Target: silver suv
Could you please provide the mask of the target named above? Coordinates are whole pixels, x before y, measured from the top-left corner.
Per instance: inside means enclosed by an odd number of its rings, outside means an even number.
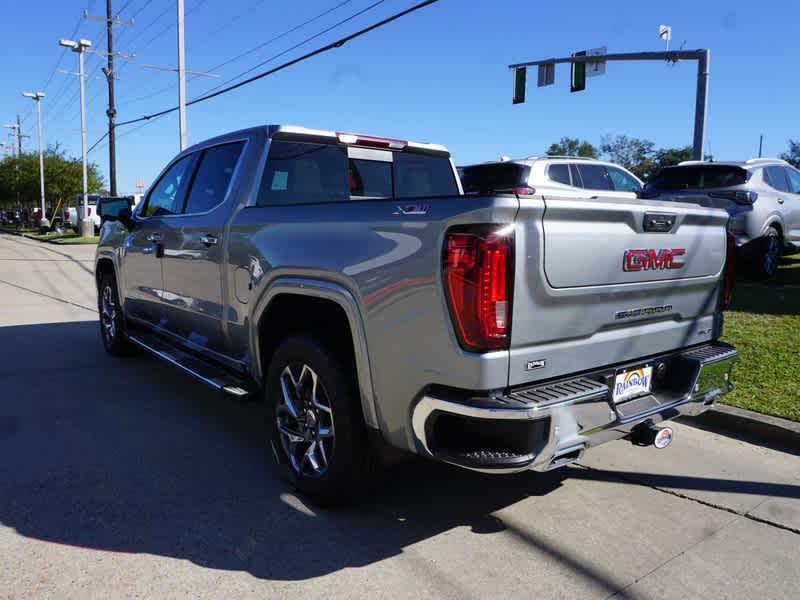
[[[800,172],[782,159],[764,158],[737,162],[712,162],[690,161],[662,169],[644,188],[643,198],[697,203],[703,206],[725,208],[731,216],[728,229],[734,234],[740,256],[745,260],[754,276],[764,278],[773,276],[781,253],[793,253],[800,250]]]
[[[532,156],[528,158],[478,164],[458,167],[465,193],[482,192],[486,184],[490,183],[493,190],[521,188],[531,188],[538,194],[589,199],[600,197],[636,198],[643,188],[643,182],[630,172],[616,164],[589,158],[562,156]]]

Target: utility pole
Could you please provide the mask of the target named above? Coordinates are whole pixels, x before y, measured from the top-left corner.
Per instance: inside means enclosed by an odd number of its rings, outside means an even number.
[[[93,221],[89,218],[88,203],[88,179],[86,137],[85,101],[84,86],[84,51],[91,47],[91,41],[84,39],[78,41],[61,39],[58,43],[62,46],[70,48],[78,54],[79,62],[79,83],[81,118],[82,169],[83,181],[83,218],[80,225],[81,235],[88,238],[94,234],[94,226]]]
[[[109,147],[109,168],[110,190],[111,196],[117,196],[116,167],[115,128],[115,118],[116,114],[114,88],[113,24],[112,17],[112,0],[107,0],[106,22],[107,36],[107,66],[104,72],[106,76],[108,84],[108,107],[106,113],[108,117]]]
[[[22,140],[23,136],[22,133],[21,122],[19,114],[17,114],[16,125],[16,130],[18,149],[18,156],[22,156]],[[29,137],[28,135],[23,137]]]
[[[759,145],[758,158],[761,158],[762,156],[763,140],[763,134],[761,134],[760,137]]]
[[[45,195],[44,172],[43,154],[42,133],[41,99],[45,97],[44,92],[24,92],[23,96],[33,99],[36,103],[37,111],[38,137],[39,164],[40,172],[40,187],[41,215],[42,219],[46,219]]]
[[[113,29],[115,25],[131,26],[135,24],[133,19],[127,22],[122,22],[118,16],[114,16],[112,10],[112,0],[106,0],[106,17],[97,17],[89,15],[88,11],[84,11],[84,18],[93,20],[104,21],[106,25],[107,43],[107,49],[105,53],[95,52],[106,55],[108,65],[102,69],[107,81],[108,89],[108,106],[106,112],[108,119],[109,156],[109,169],[110,191],[111,196],[117,196],[116,159],[116,144],[115,125],[116,117],[115,94],[114,84],[116,77],[114,69],[114,56],[131,59],[114,52],[113,45]]]
[[[707,111],[708,84],[710,72],[710,50],[706,49],[696,50],[673,50],[669,51],[596,54],[589,53],[584,55],[574,54],[568,57],[552,58],[509,65],[510,69],[514,70],[515,80],[515,90],[514,103],[524,102],[525,77],[522,72],[529,66],[536,66],[540,69],[552,69],[551,65],[566,63],[573,65],[581,64],[602,65],[604,73],[605,62],[614,61],[666,61],[674,64],[680,60],[697,60],[698,64],[692,156],[693,160],[703,160]],[[553,83],[554,78],[545,76],[543,85],[549,85]],[[582,86],[575,86],[573,81],[572,89],[583,90]]]
[[[184,29],[184,0],[177,0],[177,20],[178,64],[178,75],[179,79],[178,92],[179,114],[179,146],[181,152],[186,148],[186,100],[185,79],[186,75],[185,62]]]

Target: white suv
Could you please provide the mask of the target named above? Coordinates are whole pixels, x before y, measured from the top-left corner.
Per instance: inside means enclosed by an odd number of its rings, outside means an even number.
[[[589,158],[561,156],[532,156],[525,159],[517,159],[483,163],[458,167],[465,193],[511,190],[519,188],[532,188],[537,193],[588,199],[593,199],[600,196],[622,198],[636,198],[643,186],[642,181],[625,169],[613,163]]]

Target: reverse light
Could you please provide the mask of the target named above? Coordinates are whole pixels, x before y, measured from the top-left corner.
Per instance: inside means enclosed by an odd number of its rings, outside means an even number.
[[[509,348],[511,317],[511,295],[513,287],[512,261],[513,229],[502,229],[495,225],[452,229],[446,236],[443,251],[443,279],[451,316],[461,348],[471,351],[483,351]]]
[[[347,145],[365,146],[393,150],[404,150],[408,145],[408,141],[389,138],[384,138],[371,136],[337,132],[337,137],[340,143]]]

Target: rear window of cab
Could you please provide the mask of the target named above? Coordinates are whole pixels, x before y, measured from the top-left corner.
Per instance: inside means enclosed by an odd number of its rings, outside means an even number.
[[[355,200],[449,196],[458,194],[458,188],[449,158],[415,153],[407,151],[393,153],[391,162],[353,158],[348,158],[346,146],[279,140],[272,140],[257,199],[257,206],[268,206],[319,203],[344,202]]]

